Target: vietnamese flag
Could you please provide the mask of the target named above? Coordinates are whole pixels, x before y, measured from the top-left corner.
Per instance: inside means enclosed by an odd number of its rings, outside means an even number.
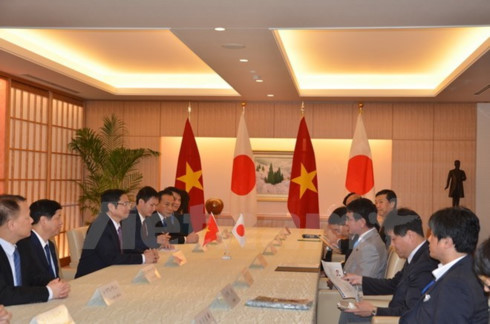
[[[373,165],[369,143],[362,119],[361,111],[358,116],[350,151],[346,180],[346,189],[350,192],[354,192],[360,195],[367,196],[367,198],[374,199],[374,178]]]
[[[189,210],[191,221],[194,231],[199,231],[204,228],[206,223],[204,209],[204,202],[203,181],[201,163],[199,152],[191,126],[188,118],[185,125],[177,165],[175,187],[185,190],[189,195]]]
[[[244,215],[244,222],[247,227],[256,225],[257,220],[256,211],[257,202],[256,201],[256,173],[251,146],[243,112],[240,118],[238,129],[232,170],[230,206],[231,214],[236,222],[240,215]]]
[[[211,212],[208,222],[203,242],[202,246],[204,246],[213,241],[217,240],[217,234],[219,231],[219,229],[213,214]]]
[[[288,199],[288,209],[296,226],[300,228],[319,228],[319,210],[318,191],[317,172],[314,152],[311,140],[304,117],[302,117],[299,128],[294,152],[291,172],[291,176]]]

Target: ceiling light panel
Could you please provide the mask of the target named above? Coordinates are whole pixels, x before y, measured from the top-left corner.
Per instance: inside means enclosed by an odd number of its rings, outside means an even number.
[[[310,96],[435,96],[455,77],[464,70],[478,57],[486,52],[489,47],[490,27],[474,27],[470,28],[446,28],[331,30],[275,30],[275,37],[289,66],[291,74],[301,95]]]
[[[187,89],[184,95],[194,95],[193,88],[199,93],[204,89],[212,89],[214,95],[239,95],[228,84],[172,33],[168,30],[47,30],[25,29],[0,29],[0,47],[38,64],[47,65],[52,69],[64,74],[117,94],[138,94],[136,89],[154,89],[150,94],[160,94],[159,89]],[[133,89],[125,93],[124,89]],[[148,96],[148,90],[143,93]]]

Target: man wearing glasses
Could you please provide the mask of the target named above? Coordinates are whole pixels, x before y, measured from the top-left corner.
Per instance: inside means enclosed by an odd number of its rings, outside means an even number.
[[[109,266],[117,264],[131,264],[156,263],[158,260],[158,254],[156,250],[148,249],[141,253],[135,251],[123,250],[123,241],[121,221],[128,217],[132,204],[124,191],[119,189],[111,189],[104,192],[101,197],[101,211],[88,230],[75,278],[85,275]]]

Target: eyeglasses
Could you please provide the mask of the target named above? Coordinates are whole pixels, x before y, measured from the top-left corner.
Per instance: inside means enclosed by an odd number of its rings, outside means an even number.
[[[134,204],[130,201],[125,201],[127,202],[117,202],[117,205],[121,205],[126,207],[130,207]]]

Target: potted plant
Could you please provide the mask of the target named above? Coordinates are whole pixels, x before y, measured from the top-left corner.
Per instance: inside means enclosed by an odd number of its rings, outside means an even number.
[[[100,196],[105,190],[117,188],[131,192],[138,188],[143,178],[142,174],[136,167],[141,160],[150,157],[155,157],[159,155],[159,152],[144,148],[131,149],[124,146],[124,136],[128,133],[125,124],[113,114],[109,117],[105,117],[103,125],[97,132],[89,128],[84,128],[77,130],[75,136],[68,145],[70,149],[79,155],[86,169],[86,175],[82,181],[78,183],[82,192],[78,200],[83,214],[90,213],[90,220],[100,211]]]

